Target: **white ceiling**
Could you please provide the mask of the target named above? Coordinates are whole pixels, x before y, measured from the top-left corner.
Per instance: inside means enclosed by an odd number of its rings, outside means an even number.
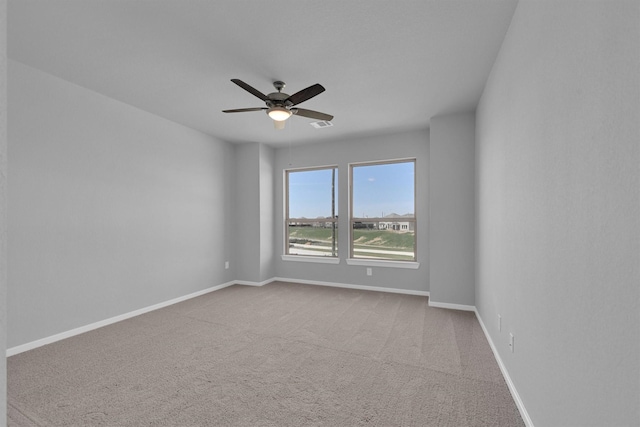
[[[342,0],[338,1],[276,0],[136,0],[10,0],[8,7],[8,57],[123,102],[230,142],[262,142],[274,146],[296,144],[429,127],[429,118],[442,114],[474,110],[513,14],[517,0],[426,0],[410,1]],[[318,130],[309,125],[313,119],[293,116],[282,131],[276,130],[264,112],[224,114],[223,109],[265,106],[263,102],[229,81],[237,77],[264,93],[274,92],[272,81],[283,80],[288,84],[284,92],[292,94],[315,83],[321,83],[327,91],[303,103],[299,107],[334,114],[333,127]]]

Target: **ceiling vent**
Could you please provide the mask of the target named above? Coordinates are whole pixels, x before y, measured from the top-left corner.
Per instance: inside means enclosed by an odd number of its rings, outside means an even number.
[[[315,122],[311,122],[310,125],[317,129],[329,127],[333,126],[332,122],[328,121],[319,121]]]

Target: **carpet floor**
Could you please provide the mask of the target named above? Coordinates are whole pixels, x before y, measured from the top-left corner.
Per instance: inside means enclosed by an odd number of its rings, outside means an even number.
[[[428,307],[425,297],[277,282],[261,287],[233,286],[8,358],[8,426],[310,426],[520,426],[524,425],[474,313]]]

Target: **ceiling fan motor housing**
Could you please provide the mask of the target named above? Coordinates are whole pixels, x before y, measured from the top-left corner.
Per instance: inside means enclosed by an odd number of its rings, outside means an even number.
[[[282,92],[274,92],[267,95],[268,101],[267,99],[266,103],[268,107],[280,106],[290,108],[293,104],[289,101],[287,101],[290,95]]]

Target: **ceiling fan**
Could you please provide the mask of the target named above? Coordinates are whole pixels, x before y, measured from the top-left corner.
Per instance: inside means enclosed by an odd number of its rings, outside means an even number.
[[[276,129],[284,129],[285,121],[293,115],[296,115],[319,120],[331,121],[334,116],[319,112],[295,107],[297,105],[312,98],[325,91],[325,88],[319,84],[315,84],[291,95],[281,92],[286,83],[277,80],[273,84],[277,91],[266,95],[244,82],[238,79],[231,79],[231,81],[255,96],[259,98],[266,103],[266,107],[245,108],[239,109],[223,110],[224,113],[253,112],[251,111],[265,111],[273,121]]]

